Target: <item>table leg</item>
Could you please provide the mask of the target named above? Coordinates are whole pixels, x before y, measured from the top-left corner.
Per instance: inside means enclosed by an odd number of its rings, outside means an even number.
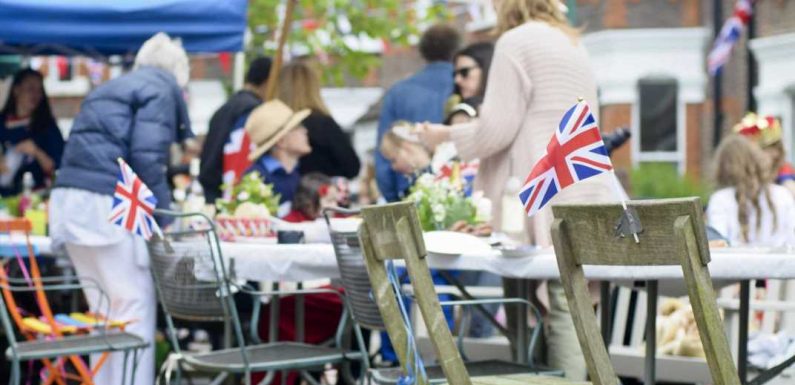
[[[297,294],[295,298],[295,325],[296,329],[295,342],[304,342],[305,338],[305,298],[303,294]],[[302,282],[297,282],[297,290],[302,290],[303,286]]]
[[[610,346],[609,345],[610,333],[610,313],[611,309],[610,298],[610,281],[600,281],[600,293],[601,315],[601,333],[606,347]]]
[[[750,311],[750,280],[744,280],[740,282],[740,307],[739,311],[738,352],[738,375],[742,384],[747,382],[748,335]]]
[[[502,334],[508,338],[512,338],[508,329],[499,323],[489,311],[481,304],[477,304],[472,306],[479,312]],[[469,293],[464,285],[454,276],[447,271],[443,270],[439,270],[439,272],[444,279],[449,283],[455,286],[461,293],[463,298],[469,300],[475,300],[476,298]]]
[[[276,295],[272,295],[270,299],[269,329],[268,333],[268,342],[274,342],[278,341],[279,337],[278,333],[279,329],[280,307],[280,296]],[[278,282],[274,282],[272,286],[272,291],[277,292],[281,288]]]
[[[644,377],[644,385],[655,385],[656,371],[656,322],[657,310],[658,288],[658,282],[655,280],[646,281],[647,297],[647,308],[646,333],[646,351]]]
[[[516,322],[517,322],[517,333],[516,338],[517,356],[517,362],[522,363],[529,363],[527,348],[529,341],[527,326],[528,323],[527,308],[521,307],[517,313],[518,315]],[[519,298],[526,299],[530,298],[529,280],[524,279],[520,281],[519,288]]]

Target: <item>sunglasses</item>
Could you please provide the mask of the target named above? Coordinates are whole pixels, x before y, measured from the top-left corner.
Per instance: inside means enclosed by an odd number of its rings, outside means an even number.
[[[467,78],[470,72],[470,71],[480,68],[477,66],[472,66],[468,67],[464,67],[454,70],[453,75],[455,77],[459,75],[463,78]]]

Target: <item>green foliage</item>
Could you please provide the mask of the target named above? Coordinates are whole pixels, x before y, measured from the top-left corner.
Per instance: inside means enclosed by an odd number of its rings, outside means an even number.
[[[260,204],[264,205],[273,216],[278,210],[280,198],[279,194],[274,193],[272,185],[264,183],[260,174],[255,171],[242,177],[239,183],[232,188],[232,199],[228,201],[221,199],[216,200],[216,206],[219,213],[233,215],[240,204],[247,202],[259,205]],[[223,184],[222,189],[226,192],[227,186]]]
[[[632,171],[630,179],[632,194],[635,198],[672,198],[692,196],[697,196],[701,198],[702,202],[706,202],[710,193],[710,188],[705,183],[686,176],[680,176],[674,164],[660,162],[652,162],[648,163],[643,163],[637,168]]]
[[[471,198],[464,197],[462,192],[446,180],[436,181],[431,174],[424,174],[419,178],[411,189],[410,195],[405,199],[416,202],[420,223],[424,231],[448,229],[455,223],[462,220],[472,225],[477,224],[477,209]]]
[[[295,9],[294,20],[285,49],[303,50],[321,59],[324,81],[341,84],[346,74],[360,79],[382,63],[379,56],[364,52],[346,42],[345,38],[366,37],[387,42],[393,47],[408,46],[412,38],[419,36],[418,26],[450,18],[444,3],[438,3],[426,9],[423,15],[418,15],[414,6],[398,0],[299,0]],[[247,49],[249,53],[274,55],[277,30],[284,10],[283,0],[250,0],[249,5],[249,14],[248,23],[253,35],[250,45]]]
[[[4,197],[0,199],[1,202],[0,205],[5,206],[8,211],[9,215],[16,217],[20,217],[19,206],[20,200],[23,194],[17,194],[19,195]],[[37,208],[43,201],[42,196],[35,193],[31,195],[31,201],[30,208]]]

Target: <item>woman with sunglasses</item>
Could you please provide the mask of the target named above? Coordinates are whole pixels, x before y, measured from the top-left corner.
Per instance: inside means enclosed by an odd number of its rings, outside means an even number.
[[[455,68],[454,72],[455,94],[460,98],[459,101],[470,99],[476,97],[482,97],[485,92],[488,74],[494,49],[494,44],[487,42],[472,44],[459,51],[454,58],[454,62]]]

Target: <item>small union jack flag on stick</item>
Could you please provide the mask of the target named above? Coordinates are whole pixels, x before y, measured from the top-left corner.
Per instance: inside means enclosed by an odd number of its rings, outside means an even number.
[[[600,133],[597,122],[588,105],[584,100],[580,99],[578,103],[566,112],[547,147],[547,153],[536,163],[520,191],[520,198],[528,216],[532,216],[544,207],[561,190],[575,183],[606,172],[612,172],[613,168]],[[628,213],[623,197],[619,192],[624,209]],[[636,243],[639,240],[635,234]]]
[[[108,219],[110,223],[120,226],[133,233],[142,236],[148,241],[155,232],[162,238],[162,233],[153,216],[154,210],[157,204],[157,200],[150,189],[144,184],[127,163],[119,157],[118,161],[120,168],[119,179],[116,185],[111,212]]]

